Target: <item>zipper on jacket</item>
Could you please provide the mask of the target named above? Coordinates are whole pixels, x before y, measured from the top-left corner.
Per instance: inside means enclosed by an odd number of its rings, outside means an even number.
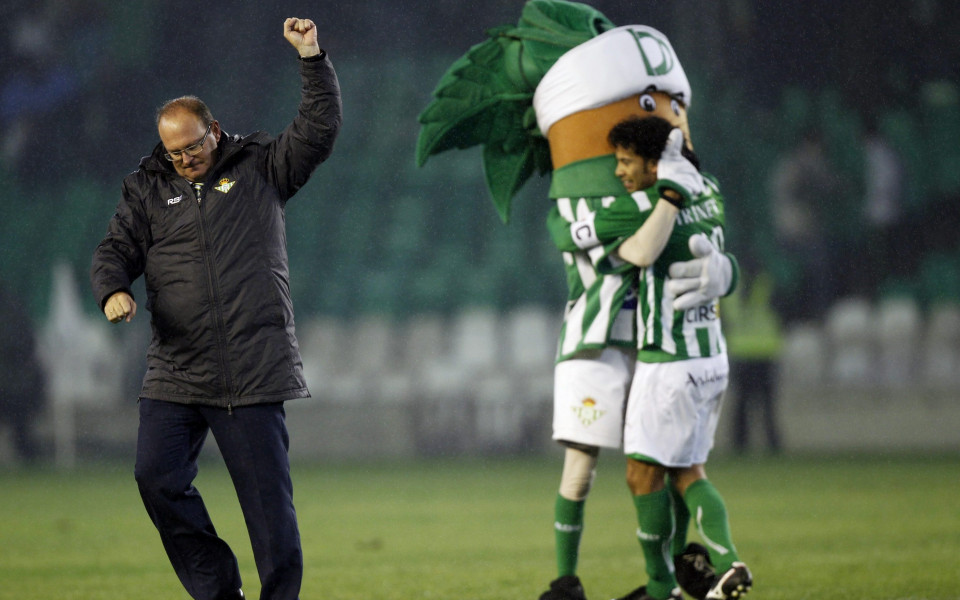
[[[232,406],[232,402],[229,402],[227,406],[228,414],[228,416],[232,416],[233,414],[233,410],[232,412],[233,407]]]
[[[200,239],[200,245],[203,261],[207,271],[208,292],[214,307],[215,321],[215,332],[217,348],[221,371],[221,383],[226,394],[234,396],[232,377],[229,372],[229,367],[225,352],[227,342],[224,332],[225,327],[221,308],[221,304],[215,270],[211,263],[206,243],[206,227],[202,202],[205,189],[201,186],[197,191],[197,204]],[[232,404],[227,404],[231,415],[232,413]]]

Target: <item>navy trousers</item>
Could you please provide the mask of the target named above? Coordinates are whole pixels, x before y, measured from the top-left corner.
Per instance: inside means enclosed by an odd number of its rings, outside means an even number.
[[[198,472],[197,460],[208,432],[213,433],[235,487],[247,527],[261,583],[261,600],[297,600],[302,579],[303,563],[299,532],[293,503],[288,454],[289,442],[282,403],[268,404],[226,409],[142,399],[139,406],[140,416],[135,475],[146,510],[159,532],[164,547],[175,571],[189,594],[196,600],[222,600],[238,598],[241,580],[235,555],[226,543],[218,537],[199,492],[192,484]]]

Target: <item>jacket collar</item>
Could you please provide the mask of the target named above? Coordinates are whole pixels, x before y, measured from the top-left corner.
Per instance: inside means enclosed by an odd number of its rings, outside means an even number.
[[[224,131],[221,136],[218,147],[219,157],[209,172],[213,173],[227,164],[246,146],[256,144],[262,144],[268,136],[264,131],[256,132],[243,137],[236,135],[229,135]],[[163,174],[174,177],[178,176],[171,163],[164,158],[165,149],[159,141],[150,154],[141,158],[139,165],[140,169]]]

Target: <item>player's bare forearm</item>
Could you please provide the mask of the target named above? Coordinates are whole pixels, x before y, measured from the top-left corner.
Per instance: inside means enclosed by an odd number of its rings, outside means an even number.
[[[673,230],[678,210],[673,204],[665,201],[659,201],[641,227],[621,244],[617,251],[619,255],[623,260],[640,267],[646,267],[654,263],[665,247]]]

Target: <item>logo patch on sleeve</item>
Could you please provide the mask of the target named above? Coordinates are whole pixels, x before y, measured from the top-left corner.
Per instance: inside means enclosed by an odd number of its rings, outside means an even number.
[[[227,178],[222,178],[214,188],[216,190],[222,193],[226,193],[229,192],[236,182]]]

